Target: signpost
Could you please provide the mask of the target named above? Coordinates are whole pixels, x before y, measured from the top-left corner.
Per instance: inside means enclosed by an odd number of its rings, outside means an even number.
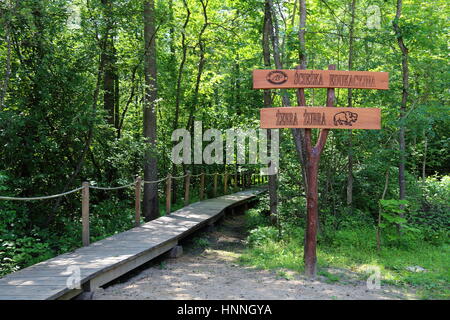
[[[318,172],[320,156],[325,145],[329,129],[381,129],[381,116],[380,109],[374,108],[334,108],[334,88],[377,89],[388,90],[388,73],[384,72],[350,71],[335,71],[335,65],[330,65],[328,70],[306,70],[302,69],[290,70],[253,70],[253,89],[318,88],[327,88],[327,107],[310,107],[302,106],[298,107],[264,108],[260,110],[260,128],[305,128],[304,141],[302,141],[306,154],[307,217],[304,252],[305,272],[308,277],[316,277],[316,251],[318,216]],[[312,142],[312,128],[320,129],[318,140],[314,146]]]

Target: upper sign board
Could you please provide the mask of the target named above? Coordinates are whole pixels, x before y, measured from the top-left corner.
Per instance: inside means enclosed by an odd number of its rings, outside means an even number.
[[[321,70],[253,70],[253,89],[260,89],[293,88],[344,88],[367,89],[388,89],[389,78],[389,73],[385,72],[353,71]]]

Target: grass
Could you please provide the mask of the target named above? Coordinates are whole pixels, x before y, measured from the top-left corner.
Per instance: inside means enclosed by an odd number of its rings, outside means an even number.
[[[408,286],[414,288],[418,296],[423,299],[450,299],[450,247],[447,243],[437,246],[424,242],[415,242],[403,247],[383,247],[380,253],[376,250],[375,230],[361,229],[341,230],[336,232],[331,240],[326,241],[319,238],[317,253],[319,274],[325,276],[330,283],[339,282],[339,277],[327,272],[325,268],[334,267],[348,269],[359,274],[363,280],[370,275],[366,272],[377,266],[381,272],[381,283],[399,286]],[[245,250],[239,260],[241,264],[254,266],[263,269],[278,270],[283,268],[303,273],[304,269],[303,260],[303,233],[299,226],[292,232],[285,233],[281,240],[276,237],[276,228],[266,226],[253,229],[248,238],[249,248]],[[413,272],[406,270],[407,266],[421,266],[427,270],[424,272]],[[254,219],[255,212],[250,212],[247,216],[248,226]]]

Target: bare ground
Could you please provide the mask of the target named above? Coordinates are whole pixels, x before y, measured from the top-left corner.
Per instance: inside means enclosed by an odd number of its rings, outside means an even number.
[[[245,234],[242,216],[232,216],[223,221],[218,228],[211,232],[201,235],[201,239],[208,239],[209,243],[208,248],[202,248],[203,243],[196,238],[187,241],[183,244],[184,250],[184,255],[176,259],[160,259],[144,270],[105,288],[98,289],[94,292],[93,299],[100,300],[113,300],[120,299],[143,300],[204,299],[259,300],[263,299],[286,300],[290,299],[299,300],[318,300],[327,299],[350,300],[399,299],[416,299],[415,294],[400,288],[391,286],[383,286],[379,289],[368,290],[366,283],[359,274],[344,269],[326,269],[329,273],[339,275],[339,281],[332,283],[325,277],[319,276],[316,280],[312,281],[297,273],[287,270],[269,271],[238,265],[237,260],[245,246],[244,240]]]

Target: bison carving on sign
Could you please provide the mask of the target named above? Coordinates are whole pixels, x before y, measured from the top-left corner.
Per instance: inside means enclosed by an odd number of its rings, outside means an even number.
[[[358,115],[359,114],[348,111],[345,111],[337,113],[334,116],[334,125],[336,126],[341,125],[352,126],[352,123],[356,122],[358,118]]]

